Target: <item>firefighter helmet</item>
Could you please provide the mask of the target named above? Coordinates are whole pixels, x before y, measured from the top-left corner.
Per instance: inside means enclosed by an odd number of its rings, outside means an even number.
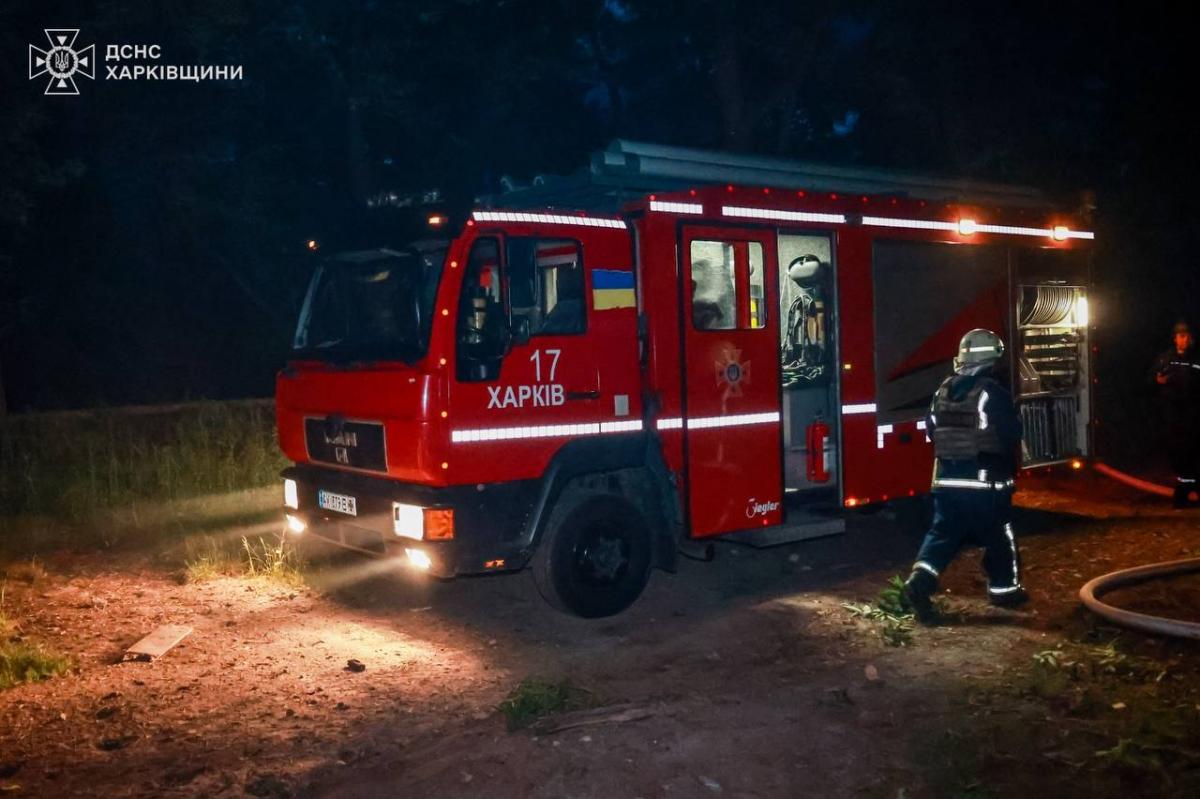
[[[798,286],[818,275],[822,266],[820,258],[813,254],[806,254],[793,260],[788,267],[788,275]]]
[[[955,370],[971,365],[994,362],[1003,355],[1005,348],[1004,344],[998,335],[987,329],[978,328],[970,331],[962,337],[954,363]]]

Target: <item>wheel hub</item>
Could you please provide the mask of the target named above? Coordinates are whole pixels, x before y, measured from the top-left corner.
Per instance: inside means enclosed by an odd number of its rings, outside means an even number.
[[[629,558],[629,547],[623,536],[612,530],[592,529],[585,535],[577,552],[576,565],[577,573],[585,582],[595,585],[610,585],[620,579],[628,568]]]

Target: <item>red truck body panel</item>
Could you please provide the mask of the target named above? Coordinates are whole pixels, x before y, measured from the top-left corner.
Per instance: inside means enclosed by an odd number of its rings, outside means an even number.
[[[381,422],[386,430],[386,478],[438,488],[540,480],[568,441],[641,433],[651,436],[673,478],[688,535],[698,538],[784,523],[788,440],[804,441],[803,430],[784,430],[809,419],[801,412],[790,422],[781,377],[781,338],[793,324],[782,309],[782,235],[827,243],[836,299],[829,300],[829,333],[835,345],[827,391],[836,404],[826,418],[836,442],[835,502],[852,506],[927,492],[932,455],[917,406],[884,423],[876,404],[880,382],[905,380],[909,374],[946,367],[963,331],[982,326],[1012,337],[1019,280],[1009,255],[1008,274],[977,292],[883,375],[876,374],[881,347],[875,322],[888,298],[875,295],[877,252],[911,244],[1073,251],[1088,247],[1090,234],[1077,234],[1079,219],[1045,211],[941,205],[901,197],[825,194],[757,188],[713,186],[640,198],[616,218],[550,211],[477,211],[450,246],[437,293],[428,351],[420,361],[340,369],[317,362],[294,362],[278,377],[278,435],[285,454],[297,464],[313,462],[305,442],[304,420],[340,417]],[[501,253],[508,238],[547,240],[546,259],[560,242],[575,243],[582,254],[586,325],[580,333],[539,335],[512,345],[495,380],[466,381],[456,378],[457,323],[466,264],[476,242],[491,238]],[[721,257],[733,293],[710,303],[707,272]],[[348,470],[344,464],[321,462],[325,468]]]

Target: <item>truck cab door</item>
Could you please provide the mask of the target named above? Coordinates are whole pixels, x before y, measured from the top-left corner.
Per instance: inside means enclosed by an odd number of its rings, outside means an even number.
[[[779,524],[783,517],[782,449],[779,374],[778,276],[772,266],[776,261],[774,232],[748,229],[684,227],[681,245],[684,423],[688,505],[691,535],[700,537]]]

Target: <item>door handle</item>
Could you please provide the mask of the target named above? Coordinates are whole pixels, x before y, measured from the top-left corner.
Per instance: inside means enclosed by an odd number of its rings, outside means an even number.
[[[590,391],[579,391],[573,392],[569,391],[565,393],[565,398],[568,400],[595,400],[600,398],[601,394],[600,390],[592,390]]]

